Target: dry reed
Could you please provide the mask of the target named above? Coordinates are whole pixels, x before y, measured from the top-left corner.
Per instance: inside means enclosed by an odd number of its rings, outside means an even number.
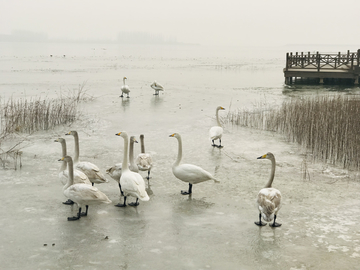
[[[307,149],[315,159],[348,168],[359,169],[360,165],[360,100],[351,96],[337,95],[335,96],[314,96],[302,98],[295,98],[285,101],[279,108],[253,111],[244,110],[242,111],[230,112],[227,117],[227,121],[233,124],[243,126],[278,132],[285,135],[288,141],[296,142]]]

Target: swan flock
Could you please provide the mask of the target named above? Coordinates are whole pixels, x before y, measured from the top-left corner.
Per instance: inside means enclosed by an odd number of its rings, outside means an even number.
[[[112,202],[107,196],[94,185],[109,182],[96,164],[86,161],[80,161],[80,151],[79,136],[77,132],[73,130],[65,134],[73,136],[74,140],[74,152],[73,158],[67,154],[66,140],[63,137],[53,140],[61,144],[62,158],[58,160],[62,162],[58,175],[63,187],[63,193],[69,200],[63,203],[69,205],[76,203],[78,207],[77,215],[68,218],[69,221],[78,220],[83,216],[87,216],[89,205],[104,204],[108,204]],[[141,151],[134,159],[134,144],[138,142],[134,136],[128,136],[127,132],[123,131],[115,134],[123,139],[122,161],[115,164],[106,170],[106,174],[117,182],[120,192],[120,201],[122,197],[124,202],[114,205],[118,207],[138,206],[140,201],[146,202],[150,200],[150,196],[147,192],[147,187],[145,183],[144,178],[148,180],[149,187],[150,174],[153,164],[151,154],[145,151],[144,133],[140,135]],[[281,207],[281,194],[279,190],[272,187],[274,179],[276,163],[274,154],[270,152],[257,158],[271,160],[271,166],[270,177],[264,188],[261,189],[258,193],[256,201],[259,213],[258,220],[254,223],[258,226],[266,226],[268,221],[271,227],[279,227],[282,225],[276,222],[278,213]],[[172,166],[172,172],[174,177],[188,184],[188,189],[180,191],[182,195],[187,195],[191,196],[193,191],[193,185],[211,180],[217,183],[221,183],[214,175],[197,165],[181,162],[183,157],[183,144],[181,135],[178,133],[172,133],[169,137],[177,139],[177,156]],[[219,119],[219,110],[225,110],[222,106],[218,106],[215,111],[217,125],[210,128],[209,135],[213,147],[222,148],[221,141],[223,133],[223,128]],[[150,86],[158,92],[163,90],[159,88],[155,89],[154,87],[161,87],[161,85],[156,85],[156,81]],[[144,171],[148,174],[143,178],[139,172]],[[136,200],[132,202],[127,202],[131,197]],[[125,90],[121,92],[128,94],[130,91]],[[219,144],[215,145],[215,140],[219,140]],[[125,82],[126,77],[124,77],[124,86]],[[85,209],[85,213],[81,211]]]

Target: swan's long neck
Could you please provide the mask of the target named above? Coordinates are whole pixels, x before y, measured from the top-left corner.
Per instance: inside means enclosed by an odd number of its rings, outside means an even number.
[[[122,165],[122,171],[129,170],[128,159],[128,146],[129,148],[128,136],[126,135],[123,137],[124,141],[124,155]]]
[[[140,137],[141,149],[141,153],[145,153],[145,152],[144,137]]]
[[[125,86],[125,82],[126,78],[123,78],[123,83]]]
[[[274,179],[275,172],[275,168],[276,164],[275,158],[271,158],[271,161],[272,165],[271,170],[270,177],[265,187],[266,188],[270,188],[272,187],[272,183]]]
[[[134,141],[131,140],[130,142],[129,157],[131,166],[136,167],[136,165],[134,159]]]
[[[178,155],[176,160],[174,164],[172,165],[174,166],[178,166],[180,164],[182,157],[182,141],[180,137],[177,137],[178,143]]]
[[[64,139],[62,142],[61,140],[62,150],[62,157],[65,157],[67,155],[66,142]],[[64,161],[61,166],[60,170],[62,171],[66,170],[67,166],[67,162],[65,161]]]
[[[68,160],[67,162],[68,166],[68,174],[69,176],[66,184],[63,189],[65,190],[72,185],[73,185],[74,177],[73,161],[72,160]]]
[[[79,138],[77,133],[76,133],[72,136],[74,136],[75,146],[74,162],[74,163],[78,163],[79,161]]]
[[[221,127],[221,124],[219,120],[219,114],[218,116],[219,112],[219,109],[216,110],[216,115],[217,125]]]

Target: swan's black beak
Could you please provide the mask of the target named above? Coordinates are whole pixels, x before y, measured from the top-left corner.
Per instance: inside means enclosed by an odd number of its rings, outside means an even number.
[[[64,161],[64,157],[58,160],[59,161]]]
[[[171,134],[171,135],[168,136],[170,137],[174,137],[175,134]]]
[[[69,132],[64,135],[70,135],[70,132]]]
[[[116,136],[120,136],[121,132],[115,134]]]
[[[138,141],[136,140],[133,142],[138,143]]]
[[[265,159],[267,155],[266,154],[264,155],[257,158],[258,159]]]

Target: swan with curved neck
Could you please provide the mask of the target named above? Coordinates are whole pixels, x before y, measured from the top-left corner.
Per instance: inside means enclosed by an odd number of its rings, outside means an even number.
[[[106,170],[106,173],[110,175],[110,177],[117,181],[119,186],[120,192],[120,193],[123,197],[123,192],[120,184],[120,180],[122,173],[122,163],[118,163]],[[134,143],[136,142],[137,144],[137,141],[134,136],[131,136],[130,139],[129,158],[130,160],[129,169],[134,172],[138,172],[139,170],[135,163],[133,155]]]
[[[155,81],[150,85],[151,87],[151,89],[152,87],[155,91],[154,95],[159,95],[159,91],[164,91],[164,90],[163,86],[158,83]]]
[[[120,97],[123,97],[124,92],[126,95],[127,93],[127,98],[129,98],[130,89],[128,85],[126,85],[126,82],[125,82],[127,78],[125,77],[123,77],[123,85],[121,87],[121,91],[122,93]]]
[[[261,218],[268,222],[274,220],[272,224],[268,224],[272,227],[278,227],[282,225],[276,222],[277,214],[281,207],[281,194],[279,190],[272,188],[272,184],[274,179],[276,163],[274,155],[269,152],[262,156],[258,157],[258,159],[270,159],[272,167],[271,168],[270,178],[264,188],[260,190],[257,197],[257,201],[259,213],[259,221],[254,223],[259,226],[265,226],[267,223],[261,221]]]
[[[178,153],[177,158],[172,167],[172,171],[175,177],[185,182],[189,182],[189,187],[188,191],[181,191],[181,194],[188,195],[192,193],[192,185],[200,183],[209,180],[213,180],[216,182],[220,182],[208,172],[200,167],[192,164],[180,164],[182,157],[182,142],[180,134],[174,133],[168,137],[175,137],[178,141]]]
[[[115,206],[122,207],[126,207],[126,200],[129,195],[136,198],[136,203],[129,203],[130,206],[139,206],[138,200],[147,201],[150,199],[145,189],[145,183],[143,177],[139,173],[133,172],[129,169],[128,153],[129,141],[128,136],[126,132],[120,132],[114,135],[121,136],[124,140],[124,150],[122,166],[122,172],[120,180],[120,184],[124,195],[124,203]]]
[[[141,171],[148,171],[147,179],[149,182],[150,176],[150,171],[152,167],[152,159],[150,154],[145,152],[144,136],[142,133],[140,136],[141,149],[141,153],[137,156],[136,163],[138,167]]]
[[[65,134],[66,135],[71,135],[74,137],[75,147],[74,161],[75,167],[76,169],[81,171],[85,174],[86,174],[89,179],[92,183],[93,186],[95,182],[96,183],[98,184],[100,183],[104,183],[108,182],[108,181],[102,173],[101,174],[99,167],[94,164],[90,162],[80,162],[79,159],[79,137],[77,131],[71,131]]]
[[[61,161],[66,161],[68,165],[68,172],[69,176],[67,182],[63,188],[63,192],[66,197],[73,201],[77,204],[79,208],[77,216],[72,217],[68,217],[68,221],[72,221],[80,219],[81,216],[87,216],[88,210],[88,206],[91,205],[101,204],[103,203],[108,204],[112,201],[102,192],[97,189],[97,188],[87,184],[79,183],[78,184],[74,183],[74,172],[73,161],[70,156],[65,156],[58,160]],[[82,213],[81,210],[83,206],[86,206],[86,212]]]
[[[81,171],[77,170],[74,170],[74,176],[73,176],[75,184],[80,183],[91,185],[91,183],[87,176]],[[61,166],[59,174],[59,178],[64,186],[68,181],[69,175],[67,168],[67,163],[65,159]],[[59,138],[54,140],[55,142],[59,142],[61,144],[62,148],[62,155],[63,157],[67,156],[67,152],[66,143],[65,139],[61,138]],[[62,204],[71,205],[75,203],[69,199],[65,202]]]
[[[223,129],[219,120],[219,110],[225,110],[222,106],[218,106],[216,109],[216,116],[217,126],[214,126],[210,128],[209,132],[209,136],[212,142],[212,146],[222,148],[221,144],[221,140],[223,133]],[[215,140],[219,140],[219,145],[217,145],[215,144]]]

